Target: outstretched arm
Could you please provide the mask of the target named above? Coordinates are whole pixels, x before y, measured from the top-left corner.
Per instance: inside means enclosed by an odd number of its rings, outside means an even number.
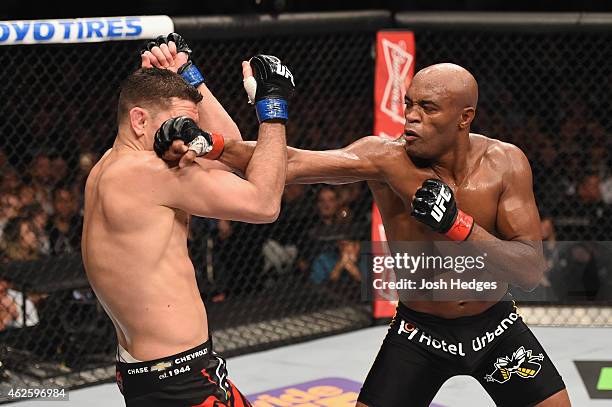
[[[384,181],[385,175],[385,162],[391,158],[389,154],[396,154],[401,148],[399,142],[376,136],[369,136],[358,140],[344,148],[336,150],[314,151],[287,147],[288,157],[287,183],[320,183],[339,184],[370,180]],[[250,160],[257,142],[228,141],[223,154],[219,160],[239,172],[244,172]]]

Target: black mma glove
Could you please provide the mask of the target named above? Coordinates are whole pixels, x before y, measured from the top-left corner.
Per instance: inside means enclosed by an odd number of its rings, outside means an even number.
[[[278,121],[285,124],[288,119],[288,100],[294,91],[295,85],[293,76],[289,69],[275,56],[259,54],[253,57],[249,62],[253,71],[254,83],[248,83],[250,78],[245,81],[245,88],[250,97],[250,101],[255,103],[257,115],[260,122],[273,121]],[[255,94],[253,98],[251,94]],[[252,88],[254,86],[254,93]]]
[[[426,179],[416,193],[412,205],[413,209],[411,215],[421,222],[427,225],[437,232],[444,234],[452,240],[459,241],[467,240],[473,228],[473,218],[460,210],[457,209],[454,195],[450,187],[439,179]]]
[[[197,156],[203,156],[208,159],[215,159],[219,158],[223,151],[224,145],[224,141],[223,137],[217,134],[207,132],[199,128],[195,121],[188,117],[182,116],[166,120],[156,132],[154,142],[154,149],[157,155],[162,158],[165,152],[169,150],[174,140],[182,140],[188,147],[188,149],[193,150]]]
[[[193,63],[191,60],[192,51],[184,39],[178,33],[171,33],[166,36],[159,36],[154,40],[147,43],[145,48],[140,52],[150,51],[153,47],[161,45],[163,43],[168,44],[171,40],[176,44],[177,52],[185,52],[188,56],[188,61],[178,69],[177,73],[182,76],[185,81],[196,88],[205,81],[203,76],[197,67]]]

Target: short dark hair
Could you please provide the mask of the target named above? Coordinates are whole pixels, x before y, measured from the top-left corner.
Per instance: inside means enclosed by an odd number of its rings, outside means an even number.
[[[127,114],[131,108],[138,105],[145,108],[158,108],[165,109],[170,107],[170,98],[176,98],[184,100],[192,101],[197,104],[202,100],[202,96],[195,87],[186,83],[181,76],[169,70],[156,68],[147,68],[143,69],[139,69],[124,80],[121,87],[118,104],[117,119],[119,123]]]

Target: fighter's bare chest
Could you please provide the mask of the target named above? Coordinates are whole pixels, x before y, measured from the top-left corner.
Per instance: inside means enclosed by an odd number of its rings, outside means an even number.
[[[425,225],[415,220],[410,214],[412,210],[412,200],[416,192],[427,178],[442,179],[453,191],[458,208],[474,217],[475,222],[491,233],[495,234],[499,198],[502,190],[502,177],[488,171],[483,168],[473,172],[458,185],[439,176],[432,169],[420,169],[404,174],[393,175],[388,178],[387,184],[378,188],[371,188],[382,215],[388,239],[401,240],[435,239],[440,238]]]

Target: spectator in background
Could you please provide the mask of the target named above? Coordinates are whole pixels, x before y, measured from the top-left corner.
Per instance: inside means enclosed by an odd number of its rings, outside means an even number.
[[[30,185],[22,184],[19,189],[19,198],[22,206],[25,207],[36,203],[36,192],[34,188]]]
[[[21,179],[18,173],[12,167],[6,167],[2,169],[2,176],[0,184],[0,194],[12,193],[17,194],[20,186],[22,183]]]
[[[17,305],[12,297],[8,293],[9,282],[0,279],[0,332],[10,327],[19,317],[19,311]]]
[[[49,215],[44,210],[41,205],[37,203],[32,204],[24,207],[21,212],[22,216],[32,220],[36,228],[36,233],[39,244],[39,250],[41,254],[48,255],[51,253],[50,244],[50,240],[47,232],[48,228]]]
[[[612,157],[610,154],[610,149],[612,148],[612,144],[609,145],[605,137],[603,138],[598,138],[596,142],[590,146],[590,164],[594,173],[600,177],[600,188],[603,201],[607,204],[612,204]]]
[[[55,187],[65,182],[69,175],[67,162],[63,158],[59,157],[54,157],[56,158],[51,159],[50,165],[51,169],[51,179],[50,183]]]
[[[339,204],[338,217],[344,223],[353,223],[357,222],[361,223],[369,221],[369,217],[372,207],[371,193],[364,193],[364,183],[360,182],[361,183],[353,183],[342,185],[337,187]]]
[[[5,192],[0,195],[0,243],[4,238],[4,231],[8,222],[12,219],[18,216],[22,207],[21,202],[19,198],[16,194]]]
[[[79,205],[78,205],[81,210],[84,206],[83,201],[83,196],[82,191],[84,191],[87,178],[90,172],[98,158],[94,153],[90,152],[83,152],[79,157],[78,168],[74,180],[74,189],[76,193],[77,191],[80,198]]]
[[[551,274],[551,285],[556,297],[562,300],[593,300],[598,294],[600,287],[600,280],[598,273],[597,259],[595,255],[594,248],[591,242],[573,242],[562,250],[559,261]]]
[[[601,225],[605,225],[607,221],[612,215],[610,210],[610,206],[604,203],[602,197],[599,176],[593,173],[586,173],[581,177],[576,189],[576,194],[568,203],[561,216],[557,219],[559,224],[565,226],[562,239],[570,239],[575,236],[582,236],[587,240],[610,240],[611,234],[608,228],[602,228]]]
[[[4,228],[2,243],[3,262],[35,260],[39,257],[39,242],[36,234],[37,228],[33,221],[27,218],[21,216],[10,219]]]
[[[66,187],[57,187],[53,193],[53,214],[50,220],[48,232],[51,250],[52,254],[73,253],[80,251],[80,240],[82,225],[82,220],[79,213],[78,201],[72,190]]]
[[[36,155],[30,164],[30,170],[31,184],[36,193],[36,199],[48,214],[53,214],[53,200],[52,196],[53,186],[53,182],[51,162],[50,158],[43,153]]]
[[[318,222],[322,225],[329,226],[340,223],[341,217],[338,212],[340,205],[338,194],[336,190],[330,187],[325,186],[320,189],[317,195],[317,200]]]
[[[572,197],[576,196],[578,186],[585,172],[585,168],[587,163],[583,151],[577,148],[568,152],[563,152],[559,154],[557,159],[558,167],[552,174],[557,173],[559,178],[554,188],[561,192],[565,197],[569,196]],[[566,208],[560,208],[561,212]],[[559,171],[562,167],[563,171]],[[559,201],[556,206],[559,206]]]
[[[329,230],[330,235],[322,236],[323,239],[328,239],[335,242],[335,246],[320,253],[313,261],[310,276],[310,281],[316,284],[324,284],[335,291],[339,294],[352,298],[358,298],[360,291],[360,282],[365,279],[368,268],[366,258],[360,254],[361,245],[357,234],[347,225],[339,225]]]
[[[558,154],[558,150],[554,145],[553,141],[548,137],[542,137],[537,141],[537,146],[532,153],[531,157],[534,191],[537,201],[540,207],[549,208],[555,208],[565,197],[565,192],[570,186],[565,184],[564,188],[560,188],[557,184],[555,188],[551,188],[552,178],[549,176],[559,169]]]
[[[360,242],[355,240],[342,239],[337,241],[337,250],[325,252],[316,257],[312,269],[311,280],[316,283],[320,283],[324,281],[330,281],[335,282],[344,279],[349,279],[356,282],[360,282],[367,269],[364,261],[360,253]]]
[[[12,289],[8,281],[0,279],[0,331],[10,328],[20,328],[24,327],[23,305],[24,297],[23,293]],[[32,326],[38,324],[39,321],[38,312],[33,301],[26,296],[25,299],[25,326]]]
[[[89,152],[85,152],[80,155],[79,159],[79,163],[78,174],[82,177],[86,178],[89,173],[93,167],[98,158],[95,153]]]
[[[305,198],[305,185],[297,184],[285,185],[282,198],[280,215],[276,222],[268,225],[266,234],[268,237],[263,244],[264,270],[277,274],[283,274],[296,269],[303,272],[308,269],[308,262],[304,257],[307,248],[310,244],[310,239],[302,232],[312,227],[312,217],[307,216],[312,213],[312,206]]]
[[[341,214],[339,214],[340,204],[337,190],[328,186],[322,186],[317,193],[316,209],[317,215],[314,221],[313,225],[308,233],[308,237],[311,243],[305,256],[310,263],[319,254],[326,251],[333,250],[335,246],[335,240],[321,237],[333,234],[336,229],[335,226],[348,221],[346,218],[341,218]]]

